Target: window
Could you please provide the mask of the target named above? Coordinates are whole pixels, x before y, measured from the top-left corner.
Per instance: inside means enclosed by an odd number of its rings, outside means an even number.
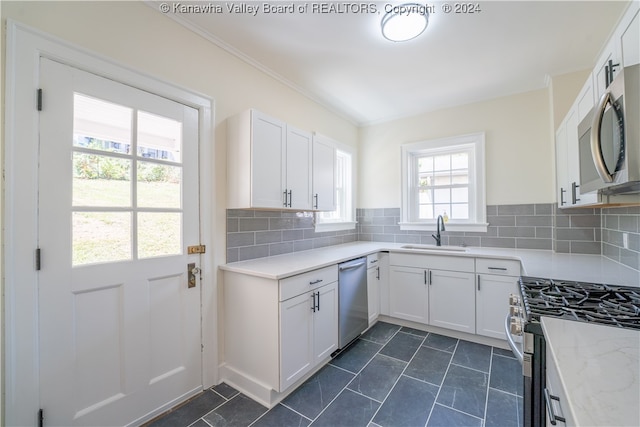
[[[448,218],[447,229],[451,231],[486,231],[486,212],[484,166],[484,133],[406,144],[402,146],[402,219],[401,230],[434,230],[436,220],[439,215]]]
[[[353,185],[354,169],[354,154],[352,148],[345,146],[341,146],[336,151],[336,210],[331,212],[318,212],[316,215],[316,231],[320,232],[325,231],[333,231],[354,229],[356,225],[354,211],[354,205],[353,201],[354,197]]]

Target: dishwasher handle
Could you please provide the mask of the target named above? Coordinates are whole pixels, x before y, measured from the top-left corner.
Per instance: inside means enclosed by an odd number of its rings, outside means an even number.
[[[357,268],[366,264],[366,261],[362,261],[358,263],[356,263],[345,265],[340,265],[339,267],[339,271],[342,271],[349,270]]]

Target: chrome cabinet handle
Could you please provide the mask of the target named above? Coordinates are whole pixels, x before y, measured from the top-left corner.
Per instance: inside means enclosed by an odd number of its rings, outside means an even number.
[[[322,279],[316,279],[318,280],[310,281],[309,284],[310,286],[313,285],[320,283],[324,280]]]
[[[565,189],[561,187],[561,205],[567,204],[566,203],[566,201],[564,199],[564,194],[566,191]]]
[[[314,208],[314,209],[318,209],[318,195],[317,192],[314,196],[315,201]]]
[[[288,206],[288,202],[287,191],[286,188],[283,193],[284,197],[284,201],[283,206],[286,207]]]
[[[493,267],[489,266],[488,269],[490,270],[507,271],[507,268],[501,267]]]
[[[481,281],[481,277],[478,273],[477,278],[477,290],[479,291],[481,290],[480,279]]]
[[[312,293],[312,305],[311,309],[315,314],[316,310],[316,292]]]
[[[292,207],[292,190],[289,190],[288,194],[289,198],[288,207]]]

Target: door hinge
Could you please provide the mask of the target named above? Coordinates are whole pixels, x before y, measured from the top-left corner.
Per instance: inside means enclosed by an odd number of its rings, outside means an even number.
[[[204,254],[206,250],[206,246],[204,245],[197,245],[195,246],[188,246],[188,254]]]
[[[40,88],[38,89],[37,90],[37,111],[42,111],[42,89]]]
[[[38,414],[38,427],[43,427],[44,423],[44,420],[43,409],[39,409]]]
[[[39,248],[38,247],[35,251],[35,269],[36,271],[40,271],[41,269],[41,249]]]

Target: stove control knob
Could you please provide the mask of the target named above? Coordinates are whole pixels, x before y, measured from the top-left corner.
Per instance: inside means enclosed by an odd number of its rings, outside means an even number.
[[[511,294],[509,300],[510,305],[514,305],[519,306],[520,304],[520,297],[517,295]]]
[[[517,306],[510,306],[510,313],[512,317],[519,317],[522,315],[522,311],[521,307]]]
[[[522,320],[518,318],[512,318],[511,320],[510,327],[510,331],[512,335],[522,335],[523,331],[522,330]]]

